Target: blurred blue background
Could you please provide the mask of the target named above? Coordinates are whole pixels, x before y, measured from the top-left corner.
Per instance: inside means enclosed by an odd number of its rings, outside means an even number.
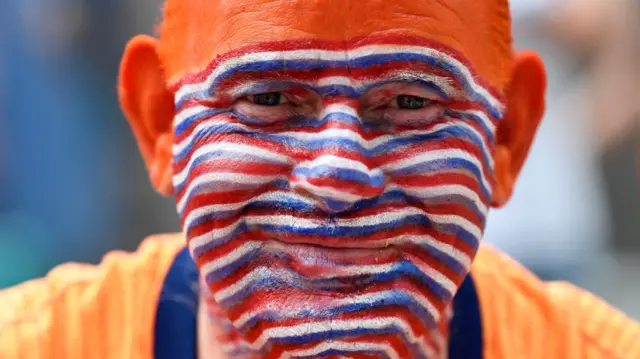
[[[66,261],[97,263],[109,249],[134,250],[146,235],[180,230],[172,201],[153,193],[134,141],[117,103],[116,82],[119,60],[127,40],[137,33],[151,33],[160,18],[160,0],[83,0],[5,0],[0,3],[0,205],[0,288],[45,275],[53,266]],[[640,318],[640,97],[640,43],[635,39],[640,29],[640,5],[632,0],[511,0],[517,49],[536,49],[545,61],[549,74],[548,111],[511,202],[504,208],[491,213],[485,239],[511,254],[545,279],[565,279],[595,292],[636,318]]]

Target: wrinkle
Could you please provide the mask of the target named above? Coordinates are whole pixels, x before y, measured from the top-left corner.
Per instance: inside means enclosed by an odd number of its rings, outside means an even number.
[[[460,16],[460,14],[445,0],[437,0],[442,7],[443,8],[447,10],[462,24],[466,23],[465,22]]]
[[[421,20],[426,20],[424,19],[433,20],[440,20],[436,17],[431,15],[423,14],[425,13],[420,13],[409,11],[395,11],[394,14],[397,14],[406,17],[417,17]]]

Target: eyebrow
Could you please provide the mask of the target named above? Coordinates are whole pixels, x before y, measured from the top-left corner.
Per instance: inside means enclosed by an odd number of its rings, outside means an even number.
[[[237,78],[220,84],[217,88],[209,90],[210,94],[217,96],[227,96],[233,99],[255,94],[271,92],[280,92],[301,87],[314,92],[323,97],[336,96],[344,96],[354,98],[360,97],[377,88],[393,84],[404,84],[418,86],[435,93],[442,99],[461,98],[472,100],[455,86],[453,78],[447,76],[435,75],[431,73],[399,71],[397,73],[372,79],[354,80],[348,76],[323,76],[316,79],[298,79],[294,77],[275,75],[270,79]]]
[[[244,53],[224,59],[195,78],[195,81],[186,81],[176,90],[175,99],[177,108],[187,101],[214,96],[222,84],[249,74],[257,74],[263,78],[271,76],[276,80],[278,74],[282,79],[295,73],[310,73],[341,70],[347,73],[356,72],[370,72],[374,78],[377,68],[387,66],[405,68],[405,78],[417,81],[431,77],[436,73],[445,79],[439,83],[442,85],[449,81],[457,85],[458,95],[482,104],[494,118],[502,118],[503,102],[492,94],[493,91],[482,85],[470,68],[458,59],[439,50],[423,46],[374,44],[366,45],[349,50],[301,49],[281,51],[259,51]],[[421,67],[430,71],[412,71],[411,67]]]

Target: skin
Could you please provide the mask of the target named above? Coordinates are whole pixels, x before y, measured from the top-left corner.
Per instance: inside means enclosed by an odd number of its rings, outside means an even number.
[[[437,340],[450,300],[466,274],[480,239],[488,206],[502,206],[508,199],[544,111],[545,69],[536,54],[512,54],[506,4],[495,1],[459,1],[452,4],[427,0],[402,2],[262,1],[230,2],[168,1],[160,41],[143,35],[132,39],[125,52],[120,77],[120,99],[150,172],[151,181],[160,193],[174,194],[189,246],[212,298],[209,305],[220,317],[233,323],[238,336],[261,356],[277,357],[285,352],[314,353],[325,349],[352,351],[363,347],[373,351],[372,340],[405,358],[440,354]],[[420,349],[412,348],[401,333],[362,334],[347,328],[353,323],[362,329],[387,319],[409,326],[415,335],[422,336]],[[305,326],[302,332],[325,334],[282,342],[275,333],[289,325]],[[401,108],[402,96],[421,102],[417,109]],[[257,273],[249,292],[233,290]],[[265,106],[256,95],[276,96],[274,106]],[[408,50],[424,55],[402,60]],[[381,302],[359,302],[373,296],[384,298]],[[328,325],[323,313],[335,313]],[[262,71],[247,72],[254,65]]]

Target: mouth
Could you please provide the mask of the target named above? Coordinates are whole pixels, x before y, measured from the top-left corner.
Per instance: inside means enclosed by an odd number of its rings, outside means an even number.
[[[388,272],[394,267],[412,258],[413,260],[418,259],[406,253],[406,248],[395,246],[379,248],[331,247],[321,245],[304,243],[288,243],[272,239],[262,243],[261,250],[263,258],[268,260],[259,262],[268,263],[271,268],[284,268],[287,272],[292,271],[306,280],[323,282],[328,280],[335,281],[343,291],[348,289],[357,291],[360,287],[369,285],[369,277]]]
[[[397,257],[400,251],[396,246],[381,242],[364,247],[357,244],[359,243],[347,243],[348,241],[339,242],[335,241],[318,243],[317,241],[307,240],[309,241],[274,238],[265,241],[262,246],[263,251],[279,256],[285,256],[299,258],[305,258],[307,262],[312,262],[355,263],[363,261],[369,261],[373,258],[380,260],[388,260],[392,257]]]
[[[257,240],[264,243],[265,248],[277,248],[281,250],[285,248],[296,248],[310,252],[319,251],[326,253],[332,253],[356,255],[362,253],[367,254],[391,251],[397,251],[420,247],[433,247],[448,252],[450,245],[443,243],[436,238],[433,228],[425,228],[417,224],[408,228],[404,228],[401,232],[394,229],[384,229],[363,235],[346,235],[332,236],[301,234],[286,232],[278,232],[255,228],[251,231]]]
[[[284,245],[309,248],[314,248],[326,250],[354,251],[365,250],[375,250],[384,249],[394,245],[401,238],[390,238],[386,236],[382,238],[330,237],[303,236],[287,234],[281,235],[272,233],[267,241],[280,243]]]
[[[276,239],[262,240],[252,264],[218,282],[219,288],[214,297],[224,307],[230,307],[230,303],[239,301],[246,289],[277,283],[278,288],[287,288],[290,294],[298,293],[304,297],[315,296],[329,299],[346,298],[355,293],[361,293],[368,288],[379,286],[392,286],[398,279],[393,279],[395,272],[401,271],[401,263],[408,261],[404,253],[398,248],[390,246],[386,248],[339,248],[303,243],[286,243]],[[244,283],[239,291],[236,283]],[[382,277],[386,278],[384,282],[380,282]]]

